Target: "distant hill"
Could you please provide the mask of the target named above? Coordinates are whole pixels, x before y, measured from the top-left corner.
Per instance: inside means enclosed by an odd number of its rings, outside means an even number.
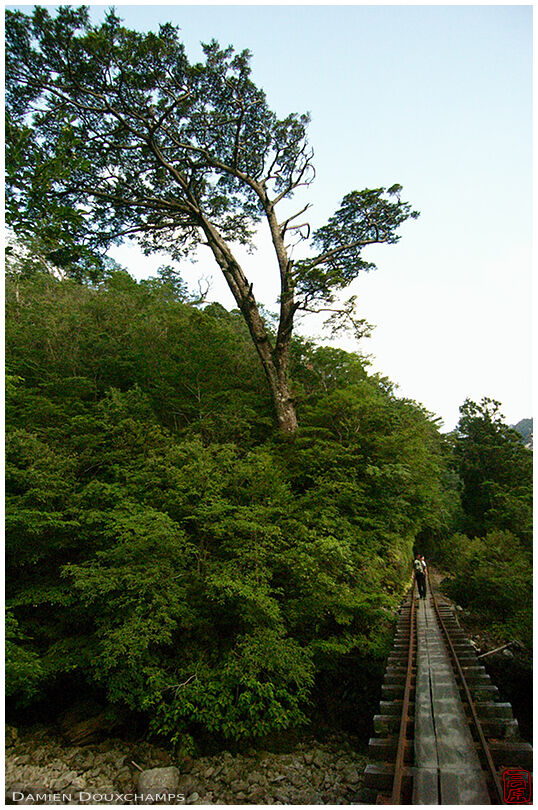
[[[523,437],[526,445],[532,447],[533,437],[533,418],[526,418],[521,420],[516,424],[512,426],[515,430],[519,432]]]

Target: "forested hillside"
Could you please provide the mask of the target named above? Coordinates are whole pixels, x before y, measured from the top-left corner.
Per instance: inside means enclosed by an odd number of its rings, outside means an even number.
[[[479,405],[467,399],[461,409],[461,418],[454,436],[454,466],[460,480],[462,513],[458,523],[459,533],[438,545],[437,554],[452,575],[447,591],[477,616],[482,626],[505,641],[518,640],[530,650],[532,643],[532,453],[525,445],[522,436],[504,423],[499,402],[484,397]]]
[[[496,415],[496,409],[467,405],[456,437],[442,437],[433,418],[413,402],[396,397],[390,381],[371,374],[363,357],[295,339],[293,353],[295,392],[301,427],[292,443],[274,431],[270,401],[242,318],[214,304],[202,309],[185,302],[185,289],[167,275],[137,283],[125,271],[114,271],[100,285],[86,286],[41,272],[23,273],[12,271],[7,282],[7,529],[8,693],[17,704],[31,704],[59,684],[74,683],[114,705],[145,713],[152,727],[174,740],[201,730],[226,737],[248,737],[303,724],[336,687],[360,700],[361,681],[378,672],[390,643],[393,612],[410,580],[410,557],[417,542],[452,571],[451,592],[464,606],[473,605],[504,630],[530,644],[530,453]]]
[[[322,715],[356,730],[356,711],[369,723],[392,634],[396,609],[410,584],[412,553],[420,550],[445,569],[447,592],[501,639],[516,639],[528,652],[531,642],[531,453],[518,433],[505,425],[496,401],[464,402],[458,427],[452,435],[440,434],[438,419],[415,402],[398,396],[395,384],[371,370],[365,357],[303,339],[295,330],[298,312],[325,312],[334,328],[346,323],[361,338],[370,327],[342,297],[359,274],[376,267],[362,252],[399,241],[399,228],[419,215],[402,197],[401,185],[349,191],[326,224],[315,228],[304,220],[311,203],[288,207],[296,189],[306,196],[315,175],[305,113],[279,118],[251,78],[250,53],[204,44],[204,62],[190,64],[177,28],[166,23],[156,33],[127,30],[112,10],[97,27],[85,7],[62,6],[57,10],[7,11],[7,221],[14,232],[6,283],[6,530],[8,711],[39,711],[82,695],[97,698],[118,716],[135,716],[145,729],[187,749],[202,739],[244,741],[316,723]],[[231,311],[191,294],[175,269],[203,243],[238,305]],[[279,284],[278,315],[270,318],[257,298],[260,265],[241,266],[234,253],[238,244],[252,247],[261,222],[272,238],[267,262]],[[109,258],[109,247],[133,238],[146,253],[166,251],[175,264],[140,282]]]
[[[337,677],[351,688],[359,671],[379,668],[390,639],[393,611],[410,579],[409,560],[417,533],[446,532],[455,492],[443,488],[448,478],[446,445],[430,415],[412,402],[395,397],[390,382],[371,374],[360,356],[295,340],[293,350],[295,394],[302,424],[292,443],[274,432],[270,401],[242,318],[213,304],[202,310],[183,302],[183,288],[164,278],[137,283],[124,271],[113,272],[98,286],[86,286],[48,274],[15,272],[7,283],[7,538],[9,645],[8,690],[17,701],[34,701],[56,683],[72,679],[105,693],[109,702],[147,713],[153,726],[175,740],[185,729],[203,728],[226,736],[241,737],[302,724],[311,709],[310,696]]]

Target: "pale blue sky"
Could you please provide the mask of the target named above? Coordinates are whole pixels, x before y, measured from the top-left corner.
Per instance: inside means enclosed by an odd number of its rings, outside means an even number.
[[[454,427],[465,396],[499,398],[509,423],[531,415],[531,238],[532,6],[468,6],[115,5],[127,26],[154,31],[161,21],[179,24],[190,58],[202,57],[199,42],[216,38],[222,44],[253,51],[253,75],[278,113],[311,111],[310,141],[315,151],[316,179],[307,196],[314,204],[310,218],[313,227],[323,224],[349,190],[402,183],[405,198],[422,212],[419,220],[406,225],[399,245],[373,249],[369,257],[378,264],[378,271],[358,279],[351,290],[358,295],[360,315],[376,325],[373,337],[358,345],[347,339],[338,344],[373,355],[373,366],[400,385],[400,395],[412,397],[443,418],[446,430]],[[259,295],[270,308],[275,292],[270,264],[262,259],[267,245],[262,235],[257,255],[246,258],[246,271]],[[117,255],[138,278],[152,273],[161,260],[145,258],[130,250]],[[232,303],[210,261],[203,260],[184,275],[214,274],[214,295],[231,307]],[[91,5],[96,22],[108,6]],[[302,330],[313,335],[318,327],[304,323]]]

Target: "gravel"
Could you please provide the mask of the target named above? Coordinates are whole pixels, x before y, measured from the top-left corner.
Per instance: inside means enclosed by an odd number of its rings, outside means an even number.
[[[178,768],[177,794],[170,794],[167,804],[260,804],[359,804],[362,776],[367,757],[356,750],[356,740],[349,735],[335,734],[323,740],[305,739],[291,750],[280,753],[249,748],[245,753],[232,754],[226,750],[211,756],[177,757],[162,747],[147,742],[132,743],[116,738],[83,747],[69,744],[52,729],[43,727],[23,730],[8,726],[6,733],[6,804],[137,804],[136,793],[142,770]]]

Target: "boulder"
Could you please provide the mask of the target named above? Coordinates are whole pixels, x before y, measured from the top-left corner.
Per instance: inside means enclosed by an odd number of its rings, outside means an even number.
[[[194,790],[197,784],[195,779],[191,776],[187,774],[187,775],[181,777],[178,784],[178,790],[177,792],[186,796],[190,795]]]
[[[8,805],[19,803],[21,802],[21,795],[19,794],[24,794],[25,790],[25,784],[20,782],[15,782],[9,785],[6,785],[5,796],[5,803]]]
[[[254,804],[265,804],[265,792],[263,788],[259,785],[253,785],[249,793],[249,803]]]
[[[139,776],[137,788],[137,793],[140,797],[139,804],[169,803],[169,801],[163,802],[162,797],[157,803],[157,796],[173,794],[177,794],[180,776],[179,770],[174,766],[158,768],[143,771]]]
[[[312,764],[319,768],[324,768],[325,764],[326,764],[323,752],[319,750],[315,750],[313,754]]]
[[[67,788],[67,786],[72,784],[76,780],[78,775],[76,771],[69,771],[62,774],[59,778],[55,779],[53,784],[54,792],[61,792]]]
[[[131,771],[128,766],[124,766],[116,773],[116,781],[122,792],[131,792],[134,784],[134,779]]]

